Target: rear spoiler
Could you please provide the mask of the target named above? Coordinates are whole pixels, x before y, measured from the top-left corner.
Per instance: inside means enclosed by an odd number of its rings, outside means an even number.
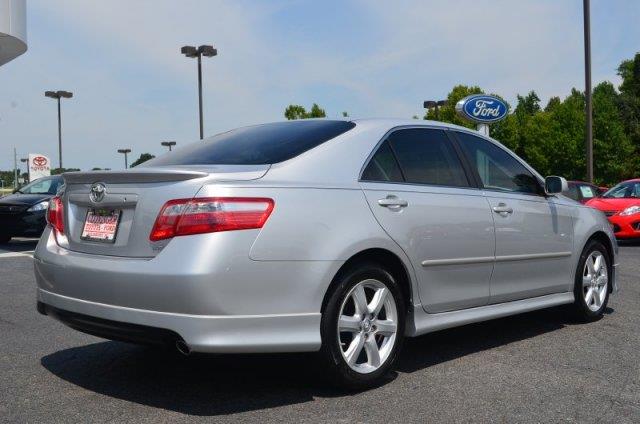
[[[140,168],[140,169],[124,171],[102,171],[80,172],[69,172],[61,174],[66,184],[91,184],[96,182],[113,183],[140,183],[171,182],[182,181],[205,177],[210,175],[206,172],[175,170],[161,170],[150,168]]]

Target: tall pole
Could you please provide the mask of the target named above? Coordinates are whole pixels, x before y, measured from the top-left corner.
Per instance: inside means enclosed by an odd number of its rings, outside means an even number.
[[[62,150],[61,129],[61,104],[60,97],[57,98],[58,118],[58,135],[59,141],[58,145],[59,149],[59,167],[61,171],[63,167],[62,158]]]
[[[197,58],[198,74],[198,90],[199,112],[199,126],[200,138],[202,141],[204,137],[203,122],[203,111],[202,88],[202,70],[201,68],[202,56],[209,57],[217,56],[217,50],[210,45],[202,45],[198,47],[192,46],[183,46],[180,52],[189,58]]]
[[[201,59],[201,53],[198,53],[197,57],[198,65],[198,80],[199,102],[199,119],[200,139],[203,140],[203,113],[202,90],[202,82]]]
[[[585,60],[585,96],[586,106],[585,110],[586,116],[586,154],[587,176],[587,181],[593,183],[594,178],[593,159],[593,139],[592,116],[592,98],[591,75],[591,52],[590,29],[590,0],[583,0],[584,18],[584,38]]]
[[[18,177],[17,158],[17,154],[15,146],[14,148],[14,189],[17,189],[18,187]]]

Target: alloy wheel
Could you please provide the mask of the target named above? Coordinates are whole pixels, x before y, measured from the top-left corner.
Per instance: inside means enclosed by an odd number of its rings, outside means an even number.
[[[582,281],[584,298],[586,306],[592,311],[598,311],[601,307],[606,298],[608,287],[608,268],[605,256],[597,250],[590,253],[585,262]]]
[[[398,309],[393,295],[386,285],[376,279],[367,279],[356,284],[346,296],[339,310],[337,335],[339,347],[344,359],[351,369],[362,374],[370,373],[380,368],[390,356],[396,342],[398,323]]]

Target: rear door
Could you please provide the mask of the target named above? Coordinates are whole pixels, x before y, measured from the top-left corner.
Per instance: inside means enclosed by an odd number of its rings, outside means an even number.
[[[545,196],[542,185],[534,174],[509,152],[496,144],[477,136],[463,132],[455,132],[462,148],[483,185],[485,194],[490,204],[495,223],[496,241],[495,265],[491,281],[491,303],[498,303],[565,291],[571,283],[571,256],[573,249],[573,221],[571,207],[564,205],[554,196]]]
[[[411,260],[418,278],[419,295],[424,308],[429,312],[449,311],[483,305],[488,302],[490,276],[492,271],[495,242],[493,223],[489,207],[481,192],[469,178],[460,159],[459,154],[444,130],[425,128],[400,128],[391,132],[377,148],[361,175],[361,185],[371,209],[380,224],[394,241],[402,248]]]

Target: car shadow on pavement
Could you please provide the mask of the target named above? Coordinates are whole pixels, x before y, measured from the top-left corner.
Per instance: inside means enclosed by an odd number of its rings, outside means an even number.
[[[314,397],[336,397],[350,394],[336,388],[327,380],[316,354],[194,355],[184,357],[175,352],[131,345],[117,342],[102,342],[63,350],[41,358],[42,366],[58,377],[85,389],[108,396],[153,407],[199,416],[213,416],[257,410],[312,401]],[[560,307],[447,330],[407,340],[396,370],[402,373],[411,373],[434,365],[550,332],[574,324]],[[392,373],[386,383],[394,379],[397,373]]]
[[[0,253],[6,253],[10,252],[15,253],[31,251],[35,250],[36,247],[39,240],[38,238],[14,238],[8,243],[0,243]]]

